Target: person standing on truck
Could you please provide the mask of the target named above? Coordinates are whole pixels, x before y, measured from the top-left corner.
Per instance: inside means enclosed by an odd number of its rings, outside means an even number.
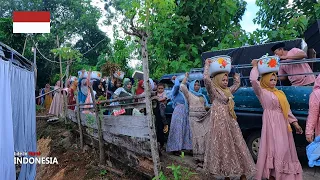
[[[212,80],[210,78],[209,67],[213,60],[207,59],[205,63],[204,72],[204,82],[213,105],[211,106],[210,123],[208,133],[206,136],[205,141],[204,169],[210,172],[211,174],[225,177],[225,179],[230,179],[230,176],[240,176],[241,180],[246,179],[246,176],[252,176],[256,171],[255,164],[244,139],[241,132],[234,109],[234,105],[235,105],[232,94],[236,92],[240,86],[240,79],[239,74],[234,74],[234,82],[232,86],[228,87],[228,73],[221,73],[214,76]]]
[[[310,94],[309,101],[309,110],[307,122],[306,126],[306,130],[305,135],[306,133],[306,139],[309,143],[313,142],[314,138],[320,135],[320,122],[319,118],[320,108],[320,76],[319,74],[316,80],[313,90],[314,91]]]
[[[275,73],[269,73],[263,74],[259,82],[258,80],[259,74],[257,66],[257,60],[253,60],[251,63],[253,67],[250,74],[250,81],[254,91],[259,100],[262,105],[263,109],[262,122],[263,120],[257,163],[257,173],[255,178],[259,180],[266,178],[270,180],[302,180],[302,168],[298,158],[291,128],[291,124],[295,127],[297,135],[303,133],[303,129],[299,126],[298,121],[291,111],[290,106],[284,93],[276,88],[277,77]]]
[[[313,74],[305,75],[291,75],[289,74],[293,74],[313,73],[313,72],[308,63],[302,63],[300,64],[296,64],[280,65],[280,69],[279,70],[278,75],[284,75],[288,74],[290,76],[281,76],[278,78],[282,81],[288,79],[290,79],[289,80],[293,86],[313,86],[313,84],[315,80],[315,78]],[[279,43],[274,45],[271,49],[274,53],[276,55],[280,57],[282,63],[288,61],[293,60],[302,60],[305,58],[307,58],[307,54],[302,50],[297,48],[293,48],[289,51],[285,49],[285,44],[283,43]]]

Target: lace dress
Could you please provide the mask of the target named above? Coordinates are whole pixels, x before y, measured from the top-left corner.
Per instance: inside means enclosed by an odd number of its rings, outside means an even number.
[[[291,123],[297,121],[290,109],[289,113],[289,117],[287,122],[285,119],[282,111],[280,105],[278,98],[271,92],[265,89],[262,89],[258,80],[259,73],[257,67],[254,67],[251,71],[250,75],[250,79],[253,89],[257,96],[264,110],[262,119],[263,123],[261,134],[257,164],[257,173],[255,178],[259,180],[263,178],[268,178],[273,175],[277,180],[302,180],[302,168],[298,158],[294,141],[292,132],[288,131],[288,121]]]
[[[189,118],[190,126],[192,134],[193,157],[197,160],[203,161],[204,157],[205,145],[204,140],[205,142],[205,137],[208,131],[208,125],[210,118],[210,110],[208,113],[205,109],[204,103],[201,102],[199,97],[188,91],[188,88],[183,84],[180,85],[180,90],[182,91],[186,98],[188,102],[189,106]]]
[[[252,176],[256,171],[254,162],[246,144],[243,138],[241,131],[237,122],[235,119],[233,119],[229,112],[228,99],[220,89],[215,88],[210,78],[208,71],[209,66],[206,64],[204,74],[204,82],[211,100],[212,104],[211,110],[209,131],[205,142],[206,146],[204,160],[204,168],[212,174],[220,176],[229,177],[240,177],[241,175]],[[230,87],[230,91],[233,93],[239,88],[240,84],[239,79],[234,79],[234,84]]]

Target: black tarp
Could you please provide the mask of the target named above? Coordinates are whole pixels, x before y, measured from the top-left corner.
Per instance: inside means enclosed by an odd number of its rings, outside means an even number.
[[[274,42],[262,44],[260,45],[246,46],[237,48],[233,48],[224,50],[210,52],[206,52],[202,53],[202,60],[203,66],[206,59],[212,57],[222,55],[227,55],[231,57],[232,59],[232,65],[249,64],[250,64],[252,59],[257,59],[264,55],[267,53],[270,55],[274,55],[275,54],[271,51],[271,47],[276,44],[280,42],[284,42],[285,44],[285,49],[289,50],[295,47],[301,49],[302,39],[294,39],[296,40],[282,41]],[[239,69],[235,71],[240,72],[243,76],[248,76],[251,69],[252,68],[248,68],[244,69]]]

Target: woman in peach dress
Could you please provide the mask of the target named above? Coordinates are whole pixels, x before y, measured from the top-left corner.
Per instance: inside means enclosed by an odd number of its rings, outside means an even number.
[[[314,137],[316,137],[320,135],[320,120],[319,116],[320,112],[320,76],[319,74],[316,80],[313,90],[314,91],[310,94],[309,103],[309,109],[308,118],[306,126],[306,133],[305,131],[306,136],[306,140],[311,143],[314,139]]]
[[[240,177],[241,180],[246,179],[246,176],[253,176],[256,170],[254,162],[246,143],[243,137],[237,121],[237,117],[234,110],[234,105],[235,105],[232,94],[236,92],[240,85],[240,78],[238,74],[235,74],[234,79],[234,84],[230,87],[228,87],[228,73],[221,73],[214,76],[212,80],[210,79],[209,68],[211,60],[207,59],[205,64],[204,73],[204,82],[208,92],[210,99],[212,103],[211,110],[209,130],[205,140],[204,169],[214,175],[223,176],[227,179],[235,176]]]
[[[255,179],[261,180],[263,177],[272,180],[276,179],[279,180],[302,180],[302,168],[298,158],[290,124],[293,124],[296,130],[297,134],[302,134],[302,129],[299,125],[295,117],[290,110],[290,106],[284,93],[276,88],[275,87],[277,81],[277,77],[275,73],[268,73],[261,76],[260,83],[258,80],[259,74],[257,66],[257,60],[253,60],[252,63],[253,67],[250,74],[250,79],[253,89],[264,109],[262,118],[263,122],[257,164],[257,172]]]

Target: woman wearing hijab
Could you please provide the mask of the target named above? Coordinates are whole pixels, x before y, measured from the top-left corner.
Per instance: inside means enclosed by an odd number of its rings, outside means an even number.
[[[237,122],[237,117],[234,110],[234,105],[235,105],[232,94],[236,92],[240,85],[240,81],[238,73],[234,75],[234,82],[232,86],[228,87],[228,73],[220,73],[214,76],[212,80],[210,78],[209,71],[209,67],[212,60],[207,59],[205,63],[204,76],[204,82],[208,92],[212,104],[211,109],[210,122],[208,135],[206,137],[205,145],[204,168],[212,174],[222,176],[229,180],[231,176],[240,176],[240,179],[246,179],[246,177],[254,174],[256,169],[254,162],[244,139],[243,138],[242,133]]]
[[[188,113],[189,115],[188,109],[187,102],[183,94],[180,90],[180,83],[178,79],[174,76],[172,78],[174,81],[174,86],[171,92],[172,94],[171,96],[172,106],[174,109],[172,116],[167,144],[166,151],[168,152],[172,152],[176,155],[181,155],[180,151],[183,150],[192,150],[192,136],[188,118]]]
[[[113,95],[113,99],[116,98],[121,97],[132,96],[132,91],[131,93],[132,87],[132,83],[130,79],[128,78],[124,78],[123,83],[123,87],[119,87],[118,90],[117,88]],[[134,101],[131,100],[124,100],[118,103],[123,104],[131,103]],[[132,115],[132,109],[127,109],[124,111],[126,111],[124,115]]]
[[[189,91],[186,85],[186,83],[189,75],[187,72],[180,86],[180,88],[182,92],[186,98],[189,109],[189,118],[192,135],[193,156],[198,165],[198,167],[202,167],[204,156],[205,145],[204,143],[208,128],[208,122],[210,119],[210,112],[207,112],[206,109],[209,105],[207,100],[203,94],[202,95],[202,91],[199,80],[195,80],[190,83],[189,86]]]
[[[53,94],[51,93],[47,94],[44,96],[44,106],[47,111],[49,110],[53,99]],[[46,84],[44,89],[42,90],[42,94],[43,94],[47,93],[51,91],[50,84]]]
[[[71,81],[71,85],[69,89],[68,87],[68,105],[76,104],[75,93],[75,92],[77,88],[78,81],[76,80],[72,82]],[[75,108],[75,106],[68,106],[68,109],[74,110]]]
[[[135,93],[137,94],[135,95],[139,95],[143,93],[144,91],[143,82],[145,81],[141,80],[138,82],[138,86]]]
[[[277,77],[275,73],[269,73],[262,75],[259,83],[258,79],[259,73],[257,67],[257,60],[253,60],[252,63],[253,67],[250,74],[250,79],[253,89],[264,109],[262,118],[263,122],[257,164],[257,173],[255,178],[259,180],[263,178],[285,180],[302,180],[302,168],[298,158],[293,137],[292,130],[290,124],[291,124],[295,127],[297,134],[302,134],[302,129],[299,125],[295,117],[290,110],[290,106],[284,93],[276,88]]]
[[[60,116],[62,112],[63,102],[63,93],[62,95],[63,90],[62,89],[57,91],[56,90],[49,110],[49,114],[50,114],[54,115],[58,117]],[[61,83],[60,81],[57,81],[55,86],[54,89],[55,90],[59,89],[60,88],[61,88]]]
[[[316,137],[320,135],[320,120],[319,115],[320,109],[320,76],[319,74],[316,80],[313,90],[314,91],[310,94],[309,103],[309,109],[308,118],[306,126],[306,140],[311,143],[314,139],[314,137]]]
[[[105,88],[105,82],[103,82],[99,80],[95,80],[94,82],[93,80],[93,84],[92,87],[95,92],[96,92],[95,99],[97,99],[101,96],[105,97],[106,95],[105,90],[104,86]]]

